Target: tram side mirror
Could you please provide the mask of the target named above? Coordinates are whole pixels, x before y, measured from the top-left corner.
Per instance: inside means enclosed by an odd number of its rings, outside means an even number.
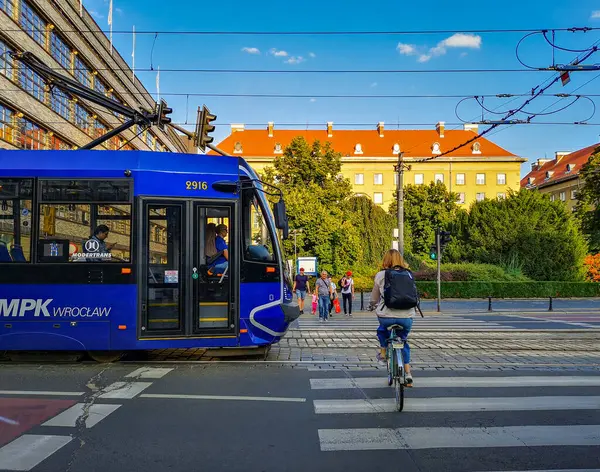
[[[212,184],[212,188],[217,191],[227,193],[236,193],[238,189],[238,183],[234,181],[229,181],[223,180],[225,181],[219,181],[215,182]]]
[[[287,239],[289,236],[289,225],[287,215],[286,206],[284,200],[280,199],[274,206],[274,212],[275,222],[276,228],[283,230],[283,240]]]

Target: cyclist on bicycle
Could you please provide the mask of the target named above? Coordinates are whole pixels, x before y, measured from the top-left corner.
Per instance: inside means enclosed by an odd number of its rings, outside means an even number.
[[[382,265],[383,269],[375,275],[374,282],[374,287],[371,294],[370,309],[374,307],[379,321],[379,326],[377,330],[377,334],[381,348],[377,355],[378,361],[385,362],[386,358],[386,348],[389,335],[387,328],[392,325],[396,324],[402,326],[402,329],[397,329],[396,334],[403,339],[406,339],[412,327],[413,322],[413,318],[416,313],[414,308],[406,310],[392,309],[385,305],[384,296],[385,273],[386,269],[390,269],[399,268],[408,269],[408,265],[398,250],[392,249],[387,251],[383,259]],[[405,365],[406,381],[406,385],[411,387],[413,382],[410,365],[410,346],[406,341],[402,350],[402,355]]]

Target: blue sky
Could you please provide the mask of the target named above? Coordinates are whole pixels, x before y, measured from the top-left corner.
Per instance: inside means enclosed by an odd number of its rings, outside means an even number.
[[[366,2],[358,0],[285,2],[174,2],[114,0],[114,30],[160,31],[173,30],[251,31],[354,31],[440,30],[525,29],[600,26],[600,5],[597,0],[540,0],[463,3],[459,11],[455,2],[432,0],[426,2]],[[256,69],[304,70],[309,69],[451,69],[522,68],[515,58],[515,47],[523,33],[462,35],[448,34],[418,35],[330,36],[203,36],[158,34],[152,57],[153,68]],[[301,94],[305,95],[346,94],[470,95],[526,92],[552,76],[544,72],[465,74],[237,74],[160,72],[160,95],[167,93]],[[344,123],[386,123],[386,128],[398,128],[397,123],[429,123],[432,129],[437,121],[459,123],[454,111],[458,100],[445,98],[369,99],[206,97],[178,97],[163,95],[174,109],[173,121],[194,123],[196,107],[205,103],[218,117],[217,142],[229,133],[229,123],[268,123],[319,123],[334,122],[334,129]],[[599,141],[600,127],[521,125],[494,131],[490,138],[512,152],[533,160],[564,150],[575,150]],[[523,45],[523,59],[534,66],[546,67],[552,60],[552,49],[537,36]],[[592,106],[582,100],[567,110],[534,121],[572,122],[586,119],[591,114]],[[600,39],[600,30],[583,34],[559,33],[556,42],[580,50]],[[154,35],[138,35],[136,42],[136,68],[150,68]],[[600,72],[583,72],[572,75],[571,83],[564,87],[559,82],[547,93],[567,93],[597,76]],[[107,29],[108,0],[83,0],[103,29]],[[126,60],[131,64],[132,34],[114,34],[114,44]],[[475,103],[466,103],[458,110],[463,119],[480,118],[481,110]],[[151,93],[156,94],[156,73],[141,71],[138,75]],[[531,111],[542,110],[558,99],[542,97],[527,108]],[[508,104],[496,99],[487,99],[486,106],[507,110],[519,104],[520,100]],[[600,94],[599,78],[578,92]],[[557,63],[568,63],[575,55],[557,52]],[[600,63],[600,51],[586,62]],[[599,114],[589,122],[600,123]]]

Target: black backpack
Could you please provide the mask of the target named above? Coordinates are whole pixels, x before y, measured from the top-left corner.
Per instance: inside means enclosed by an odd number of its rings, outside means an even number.
[[[385,270],[384,291],[384,300],[385,306],[391,309],[406,310],[419,306],[419,298],[414,277],[410,270],[399,267]]]

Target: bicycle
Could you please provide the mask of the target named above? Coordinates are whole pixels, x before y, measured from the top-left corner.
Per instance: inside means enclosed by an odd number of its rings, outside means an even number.
[[[406,341],[406,337],[398,337],[395,330],[404,328],[401,325],[395,324],[387,328],[390,333],[387,341],[386,354],[386,360],[388,376],[388,386],[394,385],[395,392],[396,408],[399,413],[403,410],[404,402],[404,389],[406,382],[406,373],[401,351]]]

